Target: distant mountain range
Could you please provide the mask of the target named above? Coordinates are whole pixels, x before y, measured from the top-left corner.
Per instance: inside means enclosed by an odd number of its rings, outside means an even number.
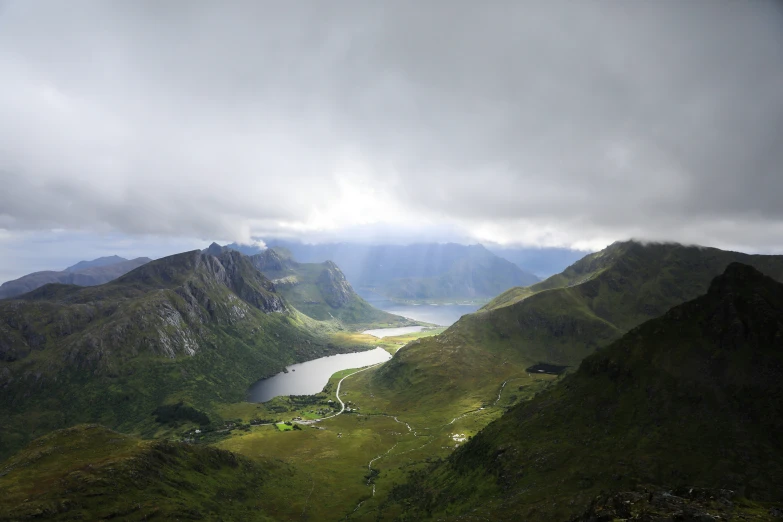
[[[53,283],[70,284],[82,286],[91,286],[103,284],[119,277],[130,271],[151,261],[150,258],[142,257],[130,260],[116,256],[103,257],[90,261],[82,261],[62,271],[42,271],[29,274],[17,279],[3,283],[0,287],[0,299],[18,296],[36,289],[46,284]]]
[[[396,489],[384,509],[403,514],[403,520],[656,520],[779,519],[780,509],[764,508],[764,502],[780,500],[783,481],[783,448],[779,437],[783,429],[783,285],[747,265],[732,263],[709,284],[705,294],[633,329],[606,348],[585,359],[577,372],[527,403],[517,405],[470,440],[448,459],[412,476],[413,481]]]
[[[381,297],[406,301],[434,301],[488,299],[514,286],[524,286],[537,283],[540,279],[509,261],[494,254],[481,245],[440,244],[386,245],[368,245],[344,243],[313,245],[272,239],[267,245],[285,248],[299,261],[306,263],[332,261],[337,264],[360,295]],[[232,244],[226,246],[247,254],[260,253],[260,248],[249,246]]]
[[[496,255],[512,262],[524,270],[533,274],[542,279],[558,273],[582,258],[590,252],[565,248],[545,247],[538,248],[532,247],[503,247],[495,245],[486,245],[486,248]]]

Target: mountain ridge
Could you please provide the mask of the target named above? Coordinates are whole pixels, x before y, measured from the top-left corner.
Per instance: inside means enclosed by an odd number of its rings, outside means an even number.
[[[374,374],[374,384],[379,392],[415,405],[436,404],[446,396],[452,400],[482,394],[488,398],[504,379],[520,374],[528,367],[541,363],[577,368],[581,360],[643,322],[663,314],[668,309],[706,292],[713,278],[720,274],[733,261],[742,261],[757,267],[777,280],[783,280],[783,256],[759,256],[672,244],[643,244],[636,242],[618,242],[604,250],[587,256],[562,273],[523,291],[531,292],[521,299],[464,316],[440,335],[415,342],[403,347],[392,360]]]

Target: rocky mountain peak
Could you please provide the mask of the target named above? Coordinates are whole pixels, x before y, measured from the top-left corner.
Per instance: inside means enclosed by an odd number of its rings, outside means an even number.
[[[335,308],[342,306],[349,301],[354,293],[353,289],[338,266],[331,261],[325,261],[323,270],[318,277],[317,284],[325,301],[332,307]]]
[[[219,256],[224,250],[225,249],[215,242],[214,242],[210,244],[210,246],[204,251],[208,254],[215,256]]]

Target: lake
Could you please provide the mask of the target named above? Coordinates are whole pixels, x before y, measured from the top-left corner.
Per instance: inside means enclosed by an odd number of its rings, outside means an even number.
[[[338,371],[353,368],[358,368],[384,362],[391,359],[391,355],[380,347],[373,350],[329,356],[297,364],[287,367],[288,373],[282,372],[272,377],[258,381],[251,386],[248,393],[248,402],[265,402],[277,396],[298,395],[313,395],[321,392],[331,376]]]
[[[375,337],[380,338],[403,335],[418,332],[423,330],[424,326],[411,326],[407,327],[386,328],[367,330],[362,333],[371,335]]]
[[[454,323],[463,315],[475,312],[482,305],[474,304],[451,304],[437,305],[423,304],[419,305],[401,304],[372,296],[362,295],[362,297],[375,307],[393,314],[400,315],[415,320],[445,326],[449,326]]]

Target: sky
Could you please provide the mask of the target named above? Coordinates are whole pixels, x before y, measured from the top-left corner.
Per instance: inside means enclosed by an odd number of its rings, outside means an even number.
[[[668,240],[755,252],[783,252],[783,5],[774,1],[543,2],[378,2],[137,1],[133,2],[0,0],[0,280],[58,263],[110,254],[155,256],[203,246],[211,240],[249,242],[276,236],[314,241],[355,240],[381,242],[460,241],[592,250],[622,239]]]

